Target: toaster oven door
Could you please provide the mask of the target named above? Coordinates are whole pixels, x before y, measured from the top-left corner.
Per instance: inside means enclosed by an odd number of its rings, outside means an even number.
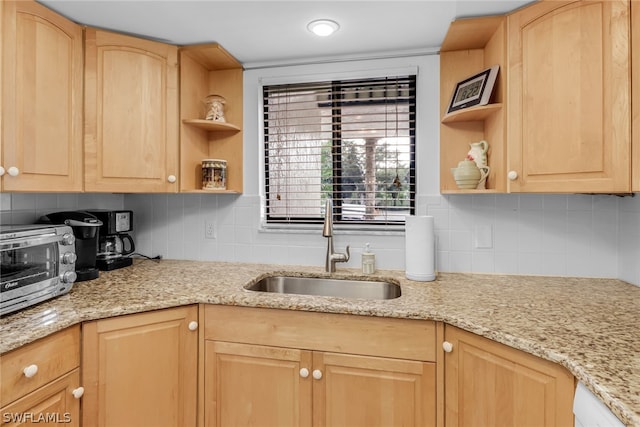
[[[25,245],[17,241],[0,243],[0,314],[5,314],[44,300],[58,293],[59,271],[59,256],[58,243],[49,239],[43,239],[36,242],[32,241]]]

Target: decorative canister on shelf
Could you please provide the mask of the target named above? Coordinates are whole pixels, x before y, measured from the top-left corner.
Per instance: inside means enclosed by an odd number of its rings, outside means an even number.
[[[470,143],[470,149],[467,154],[467,160],[473,160],[481,171],[487,173],[483,173],[476,187],[478,189],[486,189],[486,180],[488,176],[490,169],[488,166],[487,153],[489,146],[489,144],[484,140],[478,142]]]
[[[202,190],[226,190],[226,172],[227,164],[226,160],[216,159],[204,159],[202,162]]]
[[[205,98],[206,112],[205,119],[218,122],[226,122],[224,114],[224,108],[226,101],[224,97],[217,95],[210,95]]]
[[[454,168],[450,168],[457,185],[461,189],[477,189],[479,182],[487,177],[489,170],[486,166],[481,169],[477,166],[475,162],[468,158],[458,163],[458,167]]]

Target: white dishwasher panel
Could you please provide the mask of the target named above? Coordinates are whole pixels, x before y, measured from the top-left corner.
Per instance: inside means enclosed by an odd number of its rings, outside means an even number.
[[[624,424],[611,412],[609,408],[600,401],[591,391],[587,389],[585,385],[579,382],[577,386],[574,401],[575,427],[624,427]]]

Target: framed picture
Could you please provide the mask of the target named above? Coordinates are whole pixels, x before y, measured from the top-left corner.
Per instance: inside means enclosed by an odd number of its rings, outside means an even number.
[[[484,105],[488,104],[493,90],[494,85],[499,69],[499,65],[495,65],[479,73],[469,77],[457,84],[452,96],[447,113],[450,113],[455,111],[473,106]]]

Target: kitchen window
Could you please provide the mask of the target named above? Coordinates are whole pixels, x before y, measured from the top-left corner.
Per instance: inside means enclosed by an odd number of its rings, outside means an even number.
[[[340,80],[263,86],[263,90],[265,214],[266,224],[313,224],[323,222],[325,198],[332,197],[334,205],[334,222],[338,224],[353,224],[358,226],[403,224],[405,216],[415,213],[415,159],[416,75],[406,75],[380,78]]]

